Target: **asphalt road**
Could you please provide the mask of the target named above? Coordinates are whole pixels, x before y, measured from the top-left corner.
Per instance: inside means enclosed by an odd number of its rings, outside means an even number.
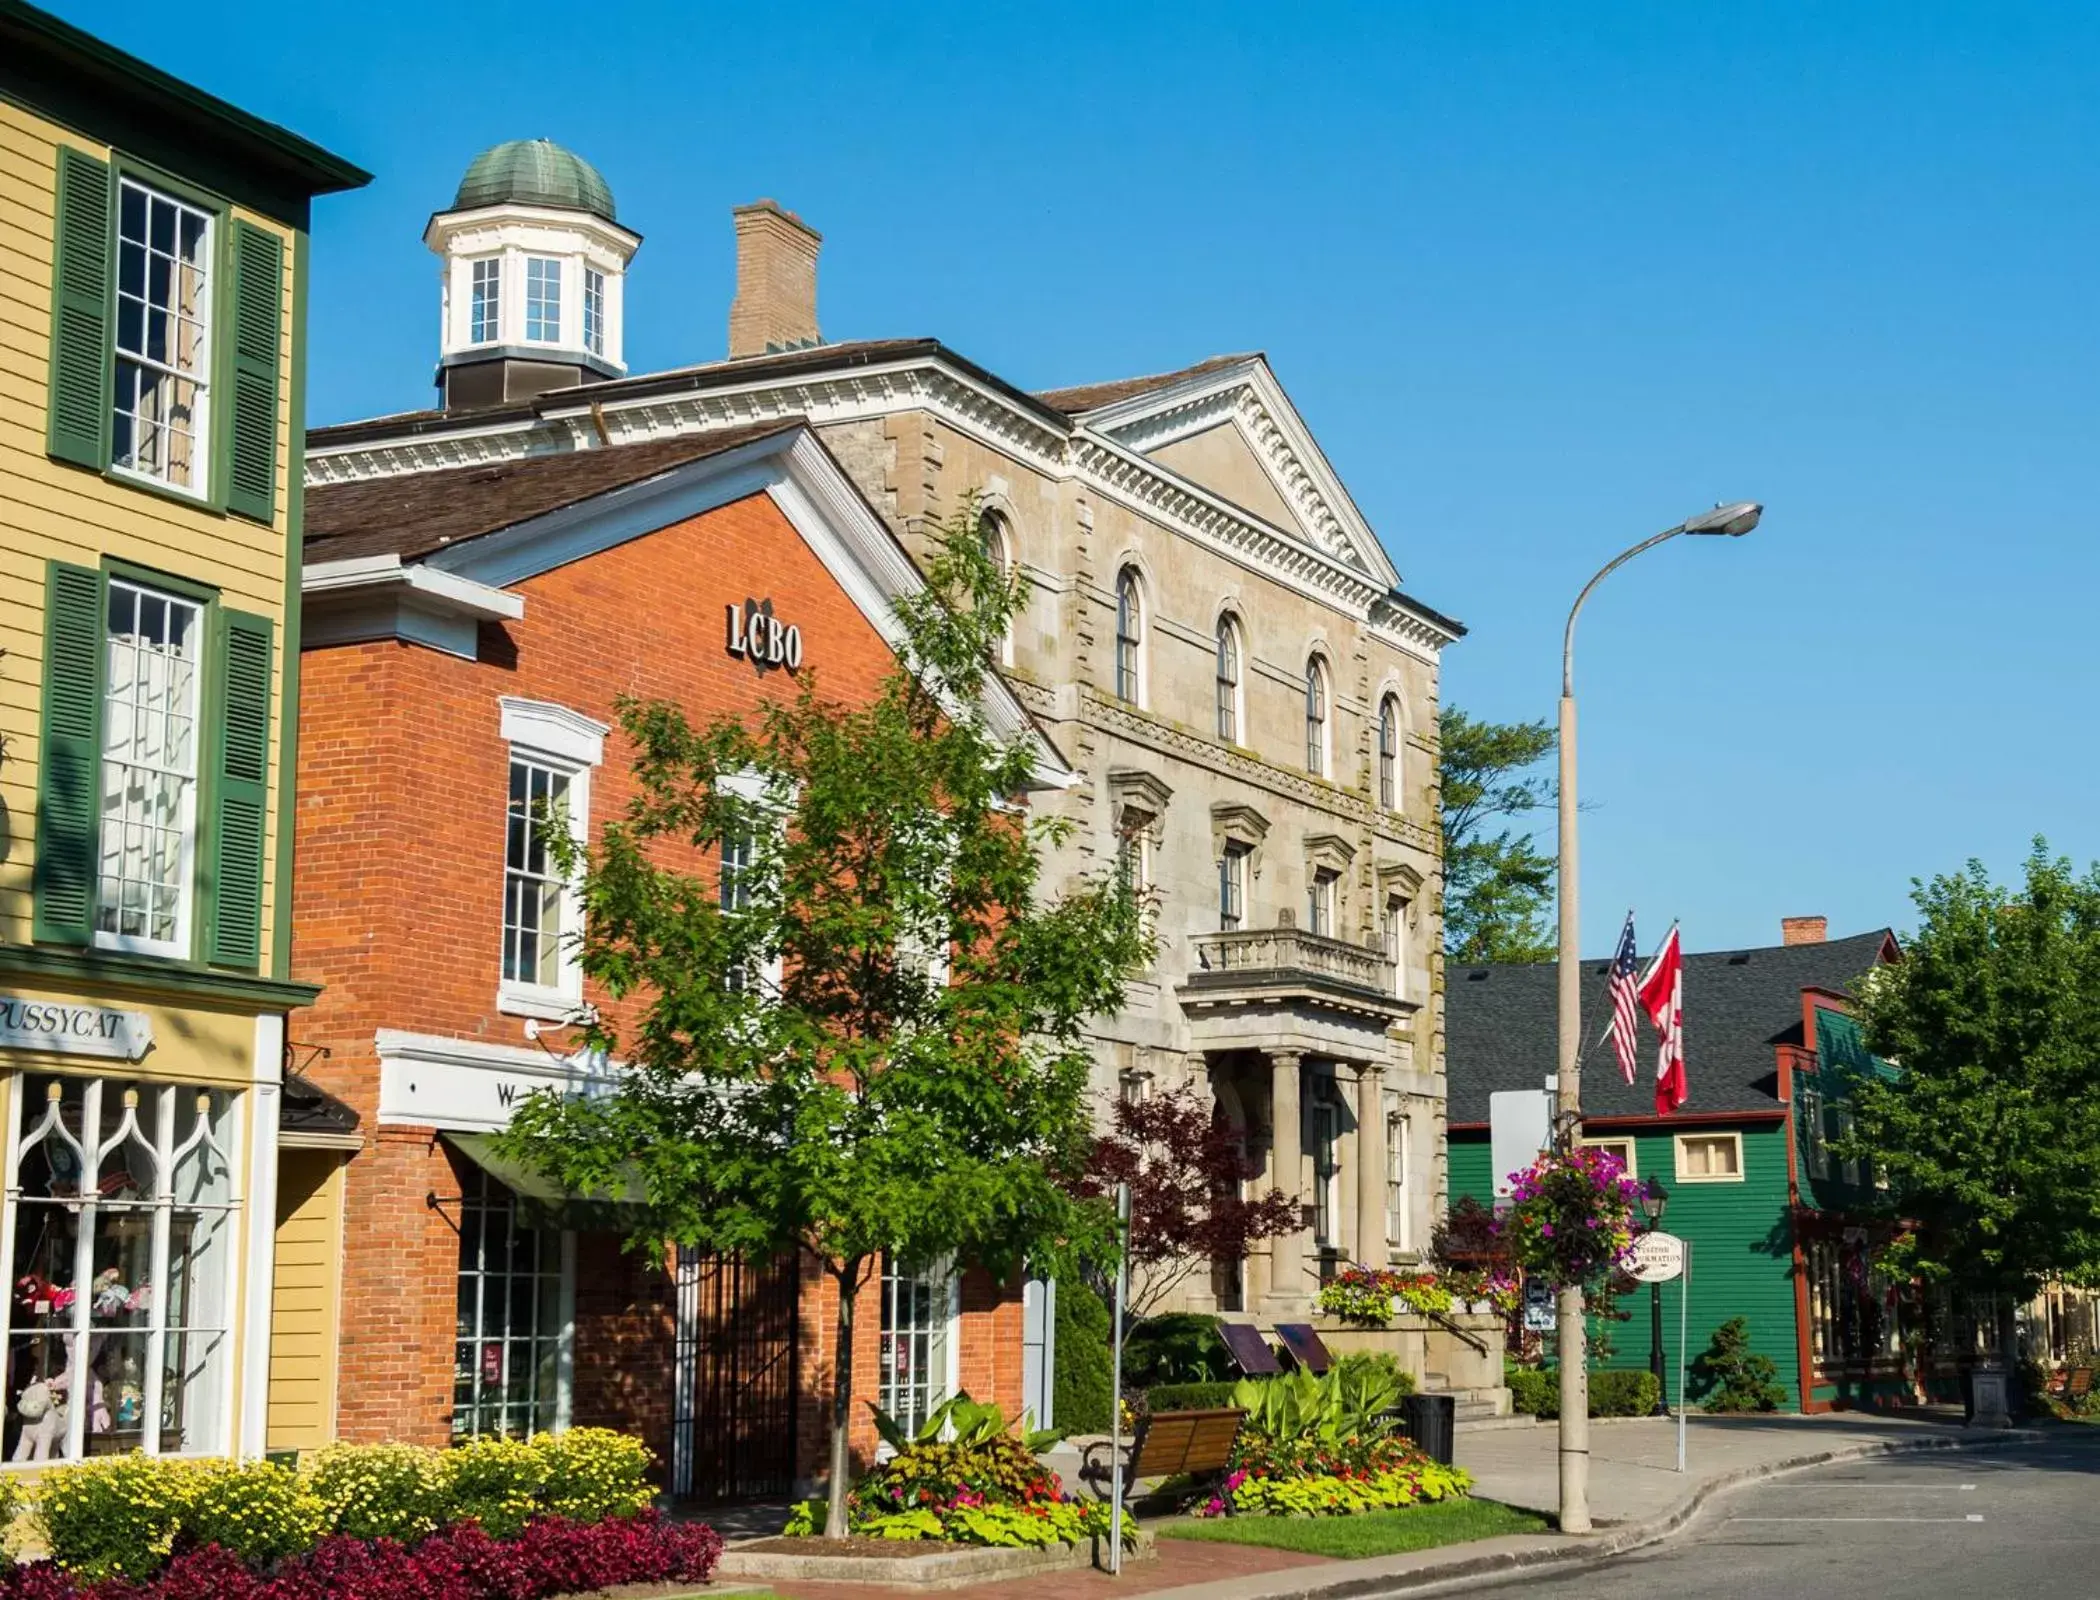
[[[1929,1600],[1934,1597],[2100,1600],[2100,1426],[2052,1436],[2044,1443],[1984,1452],[1896,1456],[1802,1472],[1720,1497],[1685,1531],[1653,1550],[1557,1579],[1528,1578],[1476,1593],[1647,1600],[1739,1600],[1816,1595],[1852,1600]]]

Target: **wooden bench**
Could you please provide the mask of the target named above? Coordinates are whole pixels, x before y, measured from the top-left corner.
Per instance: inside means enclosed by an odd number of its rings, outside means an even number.
[[[1185,1476],[1198,1479],[1222,1475],[1227,1471],[1247,1413],[1237,1408],[1155,1413],[1141,1417],[1131,1443],[1129,1464],[1125,1472],[1125,1489],[1130,1492],[1140,1480]]]
[[[2082,1403],[2092,1392],[2094,1377],[2094,1369],[2090,1367],[2082,1367],[2071,1370],[2067,1375],[2060,1396],[2068,1403],[2075,1405]]]

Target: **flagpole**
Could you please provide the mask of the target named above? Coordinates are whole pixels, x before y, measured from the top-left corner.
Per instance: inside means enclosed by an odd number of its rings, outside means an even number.
[[[1580,1071],[1581,1067],[1579,878],[1576,799],[1577,739],[1573,659],[1576,624],[1586,600],[1607,575],[1636,556],[1683,533],[1740,536],[1758,525],[1762,507],[1748,501],[1699,514],[1622,552],[1587,582],[1571,607],[1564,630],[1562,683],[1558,711],[1558,806],[1557,1091],[1562,1127],[1556,1131],[1556,1146],[1572,1150],[1581,1128]],[[1559,1476],[1559,1523],[1562,1533],[1587,1534],[1593,1527],[1588,1503],[1589,1447],[1585,1297],[1580,1283],[1560,1287],[1556,1316],[1560,1361]]]

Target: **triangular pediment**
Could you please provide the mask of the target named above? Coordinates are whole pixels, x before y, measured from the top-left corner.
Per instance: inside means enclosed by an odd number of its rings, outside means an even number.
[[[1181,378],[1079,414],[1079,424],[1146,458],[1150,463],[1358,570],[1386,587],[1396,586],[1400,576],[1263,358],[1257,354],[1223,365],[1207,363]]]

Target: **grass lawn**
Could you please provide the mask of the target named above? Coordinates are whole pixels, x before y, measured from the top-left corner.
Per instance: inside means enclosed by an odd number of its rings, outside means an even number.
[[[1186,1520],[1154,1525],[1158,1537],[1250,1544],[1343,1559],[1355,1559],[1408,1552],[1503,1535],[1544,1532],[1549,1524],[1539,1516],[1489,1500],[1458,1498],[1403,1508],[1350,1515],[1312,1517],[1242,1516]]]

